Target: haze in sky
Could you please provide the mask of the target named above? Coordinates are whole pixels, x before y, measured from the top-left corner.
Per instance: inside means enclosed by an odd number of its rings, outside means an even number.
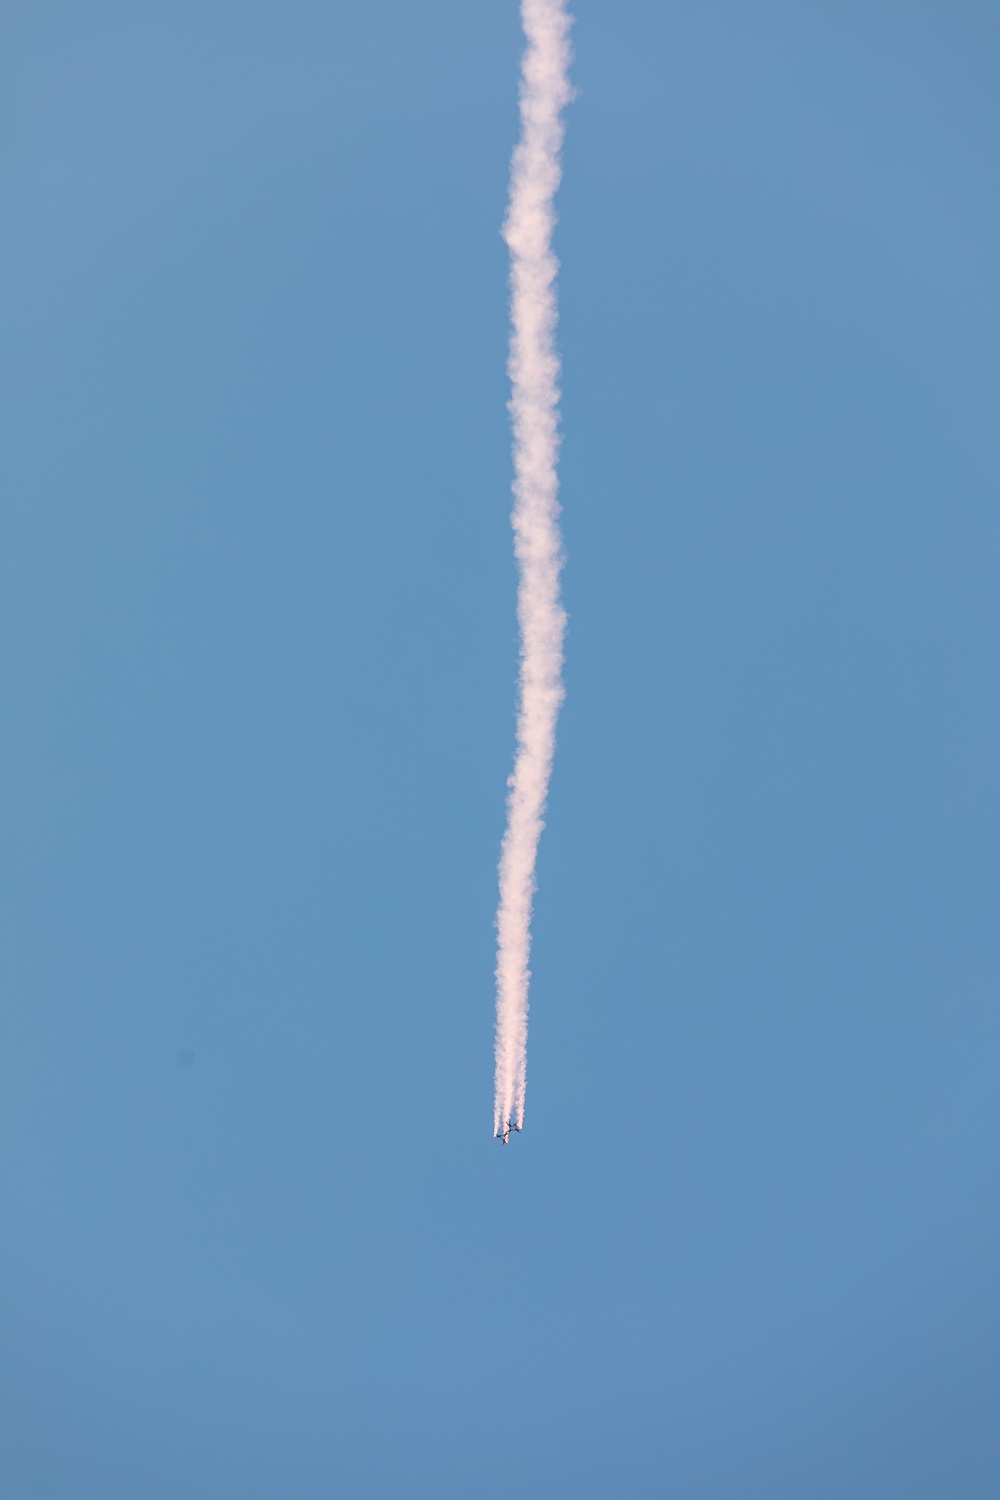
[[[7,1500],[609,1500],[995,1500],[1000,1490],[1000,1044],[998,890],[1000,726],[1000,14],[981,0],[577,0],[558,227],[566,692],[532,917],[530,1116],[511,1151],[490,1140],[496,887],[516,720],[518,575],[512,551],[507,208],[523,40],[515,1],[11,0],[0,11],[0,494],[3,734],[0,738],[0,1494]]]

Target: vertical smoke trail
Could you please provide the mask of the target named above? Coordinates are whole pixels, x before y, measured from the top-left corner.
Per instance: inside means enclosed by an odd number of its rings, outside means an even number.
[[[557,490],[559,362],[555,347],[557,261],[551,247],[555,219],[553,200],[561,177],[560,154],[564,131],[561,113],[573,94],[568,80],[570,20],[562,0],[522,0],[521,11],[526,40],[520,88],[521,137],[512,158],[509,209],[503,233],[511,255],[511,330],[509,364],[514,468],[512,517],[519,574],[518,608],[521,648],[516,762],[509,783],[508,816],[499,869],[495,1102],[494,1133],[506,1141],[510,1128],[522,1128],[525,1096],[530,934],[536,858],[552,765],[557,717],[564,694],[561,676],[565,615],[558,596],[562,557]]]

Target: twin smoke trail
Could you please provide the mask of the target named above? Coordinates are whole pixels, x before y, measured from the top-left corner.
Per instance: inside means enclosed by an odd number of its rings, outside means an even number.
[[[565,616],[558,594],[562,555],[557,492],[559,361],[555,346],[557,261],[551,246],[555,219],[553,200],[561,178],[562,111],[573,95],[568,77],[570,20],[562,0],[522,0],[521,12],[525,36],[520,95],[521,138],[512,158],[509,207],[503,233],[511,255],[511,329],[509,362],[514,469],[512,517],[519,574],[518,607],[521,647],[516,759],[509,783],[508,812],[499,870],[494,1134],[507,1142],[511,1128],[520,1131],[524,1117],[531,910],[535,888],[535,866],[554,753],[556,721],[564,694],[561,678]]]

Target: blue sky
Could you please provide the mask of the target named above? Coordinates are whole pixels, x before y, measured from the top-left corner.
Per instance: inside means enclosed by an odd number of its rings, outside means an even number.
[[[1000,15],[988,3],[581,0],[560,216],[568,694],[540,863],[526,1131],[504,1152],[491,1138],[494,875],[512,750],[516,641],[509,527],[504,202],[516,121],[518,18],[513,3],[10,0],[0,16],[3,787],[0,1064],[0,1490],[48,1500],[424,1500],[662,1500],[994,1500],[1000,1478],[998,843],[1000,580]]]

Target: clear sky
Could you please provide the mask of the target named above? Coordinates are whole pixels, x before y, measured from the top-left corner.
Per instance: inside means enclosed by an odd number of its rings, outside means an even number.
[[[980,0],[580,0],[560,227],[568,689],[539,874],[526,1128],[506,1151],[492,1139],[493,914],[517,667],[505,379],[506,253],[499,236],[516,115],[519,20],[512,0],[7,0],[0,11],[0,557],[3,637],[0,1078],[0,1494],[11,1500],[994,1500],[1000,1490],[1000,10]]]

